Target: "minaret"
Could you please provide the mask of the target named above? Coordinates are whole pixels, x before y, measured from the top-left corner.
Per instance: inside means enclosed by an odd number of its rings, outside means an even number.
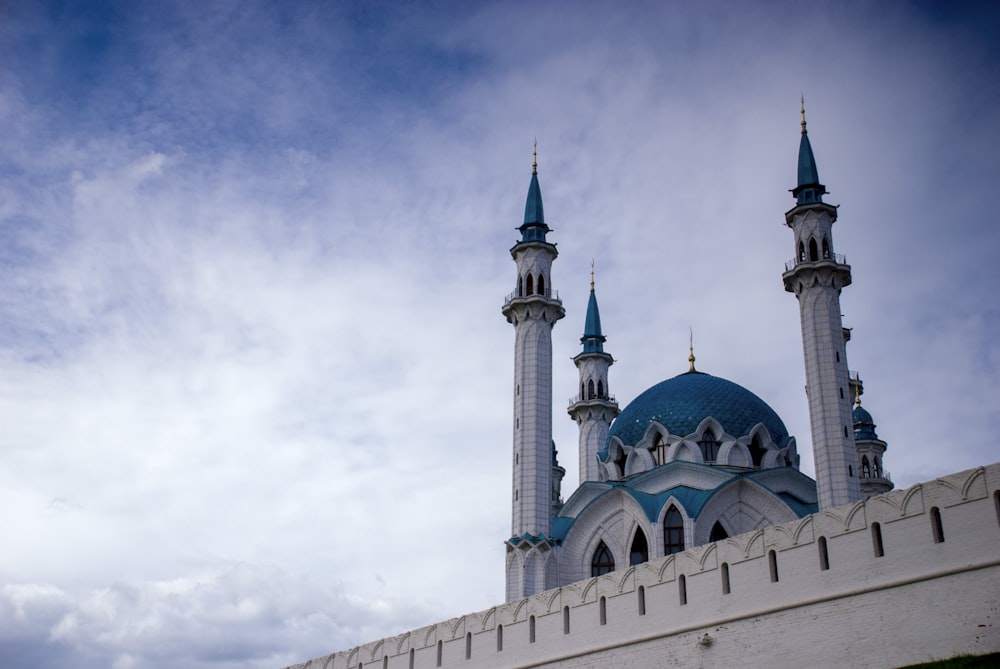
[[[589,299],[583,335],[580,340],[584,350],[573,358],[579,373],[579,395],[571,401],[568,412],[579,426],[579,467],[580,483],[600,480],[598,454],[605,446],[612,421],[620,412],[616,399],[609,393],[608,370],[615,360],[602,348],[606,338],[602,333],[598,305],[595,293],[594,273],[592,267]]]
[[[843,256],[834,253],[832,226],[837,218],[837,207],[823,202],[822,196],[828,192],[819,180],[817,168],[807,133],[803,101],[797,187],[791,191],[797,204],[785,214],[786,223],[794,232],[795,257],[787,263],[782,277],[786,291],[794,293],[799,301],[805,363],[808,401],[820,509],[854,502],[860,499],[858,461],[852,427],[850,384],[839,298],[841,289],[851,283],[851,269]]]
[[[555,322],[566,314],[551,281],[551,264],[558,254],[555,244],[546,241],[546,235],[550,230],[544,220],[542,200],[537,174],[537,156],[536,152],[526,204],[524,222],[519,228],[522,237],[509,251],[517,265],[516,289],[507,298],[501,312],[515,328],[512,519],[511,538],[508,542],[507,600],[546,590],[544,564],[530,559],[531,547],[545,543],[550,533],[554,489],[553,474],[554,456],[552,434],[552,355],[551,332]],[[519,558],[509,554],[517,548],[526,553]]]
[[[852,413],[854,436],[860,464],[860,490],[863,497],[867,498],[888,492],[894,487],[889,474],[884,468],[884,454],[887,448],[886,442],[878,438],[872,416],[868,411],[861,406],[861,384],[859,376],[853,385],[855,389],[855,407]]]

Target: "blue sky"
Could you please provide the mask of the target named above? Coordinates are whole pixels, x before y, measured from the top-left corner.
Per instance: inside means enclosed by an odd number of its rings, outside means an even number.
[[[576,433],[562,403],[576,392],[575,367],[593,258],[607,349],[616,357],[609,384],[622,405],[652,384],[685,370],[690,327],[699,368],[747,386],[774,407],[798,441],[803,471],[812,472],[797,305],[779,278],[794,246],[782,214],[792,206],[801,94],[805,94],[810,136],[829,201],[841,205],[834,244],[852,265],[854,282],[842,295],[845,324],[853,328],[848,362],[865,380],[865,402],[889,447],[885,464],[899,486],[996,460],[1000,401],[997,292],[1000,243],[991,202],[1000,176],[999,11],[987,3],[580,3],[14,2],[0,6],[0,648],[3,669],[57,666],[140,668],[278,667],[491,605],[503,599],[503,540],[509,533],[512,332],[498,311],[515,282],[509,250],[523,212],[535,138],[546,216],[560,251],[552,277],[568,311],[554,331],[556,436],[570,494],[577,478]]]

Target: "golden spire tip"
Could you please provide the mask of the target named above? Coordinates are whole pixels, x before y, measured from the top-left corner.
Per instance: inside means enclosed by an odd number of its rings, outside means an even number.
[[[537,175],[537,137],[534,141],[533,160],[532,166],[533,174]]]
[[[806,125],[804,106],[804,94],[802,94],[800,98],[801,106],[801,129],[802,134],[807,134]]]
[[[594,268],[595,264],[592,258],[591,266],[590,289],[593,293],[595,289],[595,275]]]
[[[693,351],[693,329],[689,327],[689,355],[688,359],[690,367],[689,368],[689,372],[695,372],[695,357]]]

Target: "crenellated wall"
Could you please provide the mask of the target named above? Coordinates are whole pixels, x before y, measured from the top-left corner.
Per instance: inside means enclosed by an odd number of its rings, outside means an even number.
[[[1000,467],[998,463],[888,493],[851,506],[836,507],[796,521],[770,527],[567,586],[296,665],[293,669],[379,669],[558,667],[713,667],[731,663],[743,667],[893,667],[966,653],[1000,652]]]

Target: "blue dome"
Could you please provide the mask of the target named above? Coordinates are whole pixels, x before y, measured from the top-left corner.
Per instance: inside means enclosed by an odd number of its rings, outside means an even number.
[[[867,440],[879,440],[875,429],[875,425],[872,415],[865,409],[859,405],[852,410],[852,421],[854,429],[854,436],[856,441]]]
[[[695,431],[705,417],[715,418],[729,434],[738,437],[746,435],[757,423],[763,423],[778,446],[783,447],[788,439],[788,432],[780,418],[766,403],[753,393],[739,385],[724,379],[699,372],[691,371],[661,382],[642,393],[625,408],[612,425],[608,438],[616,436],[626,445],[634,445],[643,437],[650,423],[656,421],[665,426],[671,434],[685,436]]]
[[[859,423],[872,424],[874,423],[873,418],[868,411],[860,406],[856,406],[852,412],[852,422],[856,425]]]

